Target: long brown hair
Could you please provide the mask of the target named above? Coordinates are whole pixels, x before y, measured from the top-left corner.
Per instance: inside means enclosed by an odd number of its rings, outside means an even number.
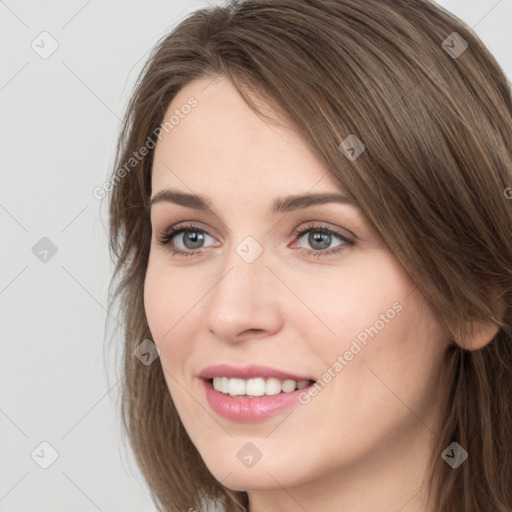
[[[431,0],[242,0],[224,7],[213,7],[193,12],[157,44],[141,72],[125,115],[109,187],[110,246],[115,265],[109,310],[116,304],[123,328],[122,423],[159,511],[201,510],[205,499],[220,499],[228,512],[248,510],[248,494],[228,489],[211,475],[184,429],[167,389],[161,364],[143,365],[133,354],[137,346],[151,335],[144,312],[143,289],[151,238],[151,226],[147,206],[151,193],[152,150],[167,108],[179,90],[196,78],[227,76],[256,114],[262,115],[251,96],[265,99],[283,112],[306,137],[312,149],[324,158],[328,170],[358,202],[367,218],[428,301],[453,345],[449,350],[451,389],[432,455],[429,491],[435,511],[512,512],[512,199],[512,137],[512,103],[510,87],[503,70],[470,27]],[[471,321],[491,322],[500,328],[492,340],[479,350],[467,350],[457,343]],[[442,459],[441,454],[455,440],[470,454],[467,460],[455,470]],[[342,142],[355,135],[366,147],[356,159],[348,158]],[[499,300],[505,311],[498,316],[496,305]]]

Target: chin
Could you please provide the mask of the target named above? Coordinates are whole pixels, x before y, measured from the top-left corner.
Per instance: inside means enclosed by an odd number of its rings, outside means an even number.
[[[239,460],[237,453],[242,450],[238,447],[233,450],[224,450],[222,454],[212,453],[202,458],[215,479],[228,488],[237,491],[249,491],[278,489],[282,487],[292,487],[301,483],[299,480],[303,480],[307,475],[290,474],[290,469],[294,464],[290,465],[289,461],[280,460],[278,455],[270,454],[266,457],[264,456],[250,467],[245,466],[243,462]],[[303,461],[297,460],[295,467],[303,467]],[[249,440],[241,445],[250,444]],[[233,458],[226,454],[233,453]],[[243,458],[243,452],[239,458]]]
[[[235,491],[256,491],[277,489],[290,486],[290,482],[283,479],[282,474],[275,470],[262,466],[259,470],[244,468],[237,468],[236,470],[225,468],[227,470],[218,472],[212,473],[216,479],[226,487]]]

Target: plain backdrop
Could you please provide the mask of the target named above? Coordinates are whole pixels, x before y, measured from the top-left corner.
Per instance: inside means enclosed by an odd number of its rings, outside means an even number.
[[[117,406],[118,390],[114,355],[105,360],[103,354],[108,284],[111,273],[106,234],[106,204],[94,198],[92,190],[104,183],[111,168],[120,121],[136,76],[154,44],[190,12],[208,5],[207,1],[173,0],[126,1],[101,0],[46,1],[0,0],[0,167],[1,171],[0,204],[1,261],[0,274],[0,512],[22,512],[155,511],[154,506],[132,455],[121,439]],[[438,2],[472,26],[501,64],[508,76],[512,77],[512,49],[509,32],[512,20],[512,0],[443,0]],[[210,0],[209,5],[223,5],[221,1]]]

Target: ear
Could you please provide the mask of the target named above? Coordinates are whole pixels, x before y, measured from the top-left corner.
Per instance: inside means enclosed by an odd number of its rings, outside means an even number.
[[[466,324],[466,331],[464,335],[460,335],[456,340],[456,343],[462,348],[471,351],[479,350],[483,348],[493,340],[500,328],[490,320],[486,322],[480,321],[471,321]],[[497,315],[500,319],[503,319],[506,309],[503,301],[499,300],[495,302],[495,304]]]

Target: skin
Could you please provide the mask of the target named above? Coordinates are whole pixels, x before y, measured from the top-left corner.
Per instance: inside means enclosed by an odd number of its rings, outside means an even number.
[[[167,202],[153,204],[151,214],[153,234],[144,292],[147,321],[160,354],[168,388],[186,430],[213,476],[230,489],[249,491],[251,512],[344,510],[354,512],[427,512],[424,482],[427,460],[433,444],[448,385],[443,373],[448,341],[423,297],[356,205],[331,203],[274,216],[270,210],[273,197],[295,194],[343,191],[329,173],[320,156],[314,154],[299,133],[280,119],[285,126],[270,125],[252,112],[226,78],[196,80],[181,90],[169,107],[165,120],[193,96],[199,104],[156,144],[152,177],[152,196],[168,188],[205,195],[211,199],[211,213]],[[363,329],[373,325],[397,302],[403,307],[367,344],[307,405],[298,404],[262,422],[246,423],[224,419],[210,409],[197,376],[203,368],[217,363],[267,365],[320,379]],[[187,257],[172,254],[157,241],[164,231],[190,220],[204,230],[203,254]],[[345,244],[335,235],[324,246],[311,244],[307,233],[298,238],[293,232],[309,223],[339,231],[356,241],[336,254],[312,257],[316,253]],[[252,263],[246,263],[235,250],[248,235],[257,240],[264,252]],[[262,457],[251,469],[242,464],[236,453],[249,441],[262,453]],[[195,247],[180,233],[170,244],[189,252]]]

